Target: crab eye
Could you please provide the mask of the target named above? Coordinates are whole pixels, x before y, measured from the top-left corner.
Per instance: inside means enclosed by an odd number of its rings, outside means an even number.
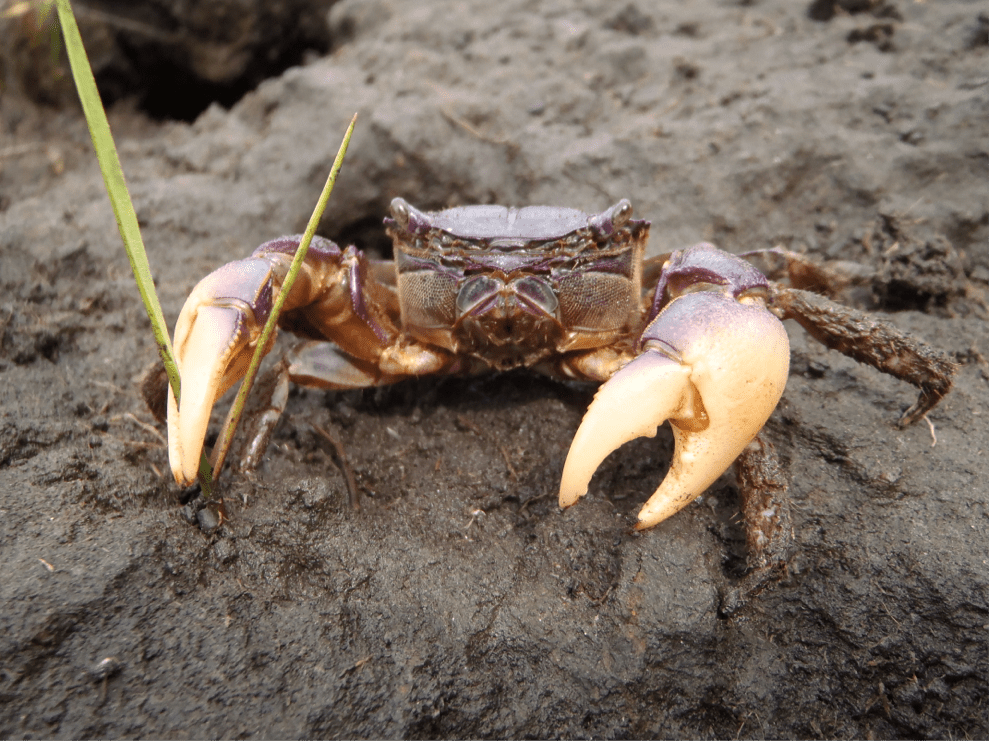
[[[390,204],[390,212],[392,217],[402,229],[407,229],[410,217],[410,208],[408,203],[400,197],[395,197]]]
[[[545,280],[532,276],[528,276],[512,282],[512,286],[516,294],[527,301],[530,305],[537,308],[544,313],[550,316],[554,316],[559,306],[559,300],[551,287]]]
[[[457,297],[456,304],[459,315],[467,314],[475,310],[486,301],[499,293],[504,284],[500,281],[484,275],[479,275],[467,281],[461,288]]]
[[[628,222],[632,215],[633,211],[632,205],[628,199],[623,199],[612,209],[611,218],[613,228],[619,228],[623,226]]]
[[[608,237],[629,222],[633,211],[631,203],[628,199],[622,199],[609,209],[599,214],[589,217],[588,226],[598,235]]]

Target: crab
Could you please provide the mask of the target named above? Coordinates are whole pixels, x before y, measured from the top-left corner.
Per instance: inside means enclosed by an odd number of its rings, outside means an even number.
[[[821,343],[920,388],[919,398],[897,420],[901,428],[926,415],[951,389],[954,366],[943,353],[865,314],[798,287],[809,264],[794,253],[782,253],[791,285],[771,281],[747,260],[704,243],[659,257],[644,257],[650,222],[634,219],[631,203],[624,199],[596,215],[559,207],[476,205],[425,213],[396,197],[384,222],[394,245],[394,262],[371,260],[360,251],[316,236],[284,306],[279,326],[307,339],[284,362],[283,379],[332,390],[381,386],[428,374],[473,374],[525,367],[558,378],[602,383],[576,433],[562,472],[558,503],[565,508],[579,501],[603,458],[630,439],[652,435],[669,419],[676,444],[669,472],[638,514],[636,529],[651,528],[688,505],[735,463],[751,561],[762,567],[783,560],[792,532],[784,496],[786,487],[770,445],[757,436],[781,399],[789,371],[789,342],[782,320],[793,319]],[[200,281],[179,315],[174,341],[182,382],[181,406],[169,391],[168,424],[170,466],[180,486],[194,481],[212,407],[219,396],[243,376],[301,237],[290,235],[261,244],[249,258],[227,264]],[[285,404],[283,393],[267,424],[272,427]]]

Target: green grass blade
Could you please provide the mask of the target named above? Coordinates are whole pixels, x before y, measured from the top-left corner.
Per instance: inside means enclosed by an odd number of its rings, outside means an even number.
[[[155,333],[155,338],[173,390],[178,398],[180,381],[163,315],[155,290],[136,215],[128,191],[109,125],[73,14],[68,0],[56,0],[58,12],[72,73],[90,131],[108,193],[140,293]]]
[[[139,291],[153,329],[155,340],[171,386],[176,398],[180,398],[180,379],[168,332],[155,289],[137,218],[127,187],[105,112],[72,10],[68,0],[55,0],[71,70],[91,135],[99,164],[123,242],[129,258]],[[204,454],[200,463],[200,479],[205,495],[210,498],[209,476],[203,476],[204,467],[208,475],[209,466]]]
[[[274,331],[279,315],[293,283],[303,262],[310,244],[332,191],[343,162],[358,116],[355,112],[342,141],[330,172],[278,295],[275,300],[270,315],[259,339],[247,373],[232,407],[214,453],[213,464],[214,479],[218,477],[244,408],[246,400],[257,374],[263,354]]]

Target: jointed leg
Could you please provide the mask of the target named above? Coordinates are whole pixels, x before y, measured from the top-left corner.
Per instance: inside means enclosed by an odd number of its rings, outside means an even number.
[[[918,400],[902,414],[898,423],[899,428],[906,427],[929,412],[951,389],[956,366],[944,353],[903,333],[888,323],[874,319],[864,313],[837,303],[820,295],[801,290],[774,285],[771,306],[784,319],[795,319],[810,335],[823,344],[852,358],[909,383],[920,389]]]
[[[751,442],[735,462],[736,479],[739,487],[741,512],[745,523],[748,554],[748,565],[751,571],[769,570],[784,567],[791,553],[793,541],[793,530],[790,506],[787,494],[788,487],[772,445],[760,435]]]
[[[735,462],[735,469],[742,515],[745,524],[749,571],[740,584],[723,595],[721,608],[722,614],[729,615],[742,606],[749,595],[763,587],[770,579],[783,575],[792,552],[794,540],[791,511],[787,493],[788,487],[772,445],[759,435],[749,444]]]

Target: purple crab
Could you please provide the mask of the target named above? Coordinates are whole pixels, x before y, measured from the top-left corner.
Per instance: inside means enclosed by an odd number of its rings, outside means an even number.
[[[736,459],[750,555],[757,566],[779,561],[792,535],[780,477],[771,448],[756,438],[782,396],[789,369],[789,342],[781,320],[793,318],[821,343],[919,387],[920,397],[898,420],[902,427],[925,415],[951,388],[954,365],[942,353],[886,324],[813,293],[772,281],[745,260],[704,243],[656,258],[644,258],[650,223],[634,219],[627,199],[594,216],[575,209],[539,206],[518,209],[486,204],[425,213],[396,197],[385,224],[394,244],[395,261],[372,261],[353,246],[344,248],[317,236],[286,302],[279,326],[309,340],[293,350],[284,367],[287,380],[335,390],[384,385],[427,374],[468,374],[525,367],[557,378],[603,382],[577,432],[563,469],[559,503],[567,508],[585,494],[593,473],[609,453],[632,438],[655,435],[658,425],[669,419],[676,440],[670,472],[638,514],[637,529],[650,528],[677,512],[710,486]],[[299,241],[297,236],[269,240],[247,258],[222,267],[198,283],[179,315],[174,342],[183,385],[181,406],[170,396],[168,411],[169,455],[176,482],[185,486],[194,481],[212,405],[244,373]]]

